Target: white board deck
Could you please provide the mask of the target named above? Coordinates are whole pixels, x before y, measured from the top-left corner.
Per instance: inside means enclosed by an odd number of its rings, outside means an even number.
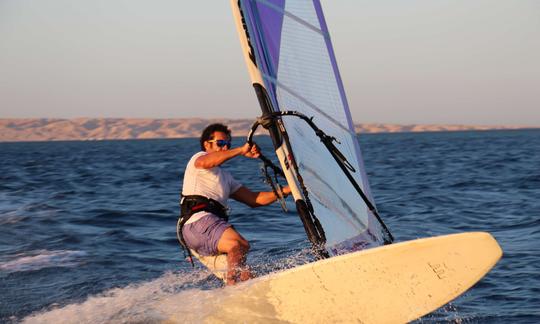
[[[217,277],[225,282],[226,275],[227,271],[227,263],[226,254],[220,254],[216,256],[203,256],[199,255],[195,250],[190,249],[192,255],[198,259],[203,265]]]
[[[258,278],[223,290],[226,297],[217,300],[204,322],[267,322],[320,323],[343,322],[378,323],[404,323],[418,318],[433,311],[449,302],[467,290],[485,275],[501,257],[503,251],[489,233],[474,232],[449,235],[403,242],[322,260],[292,269]]]

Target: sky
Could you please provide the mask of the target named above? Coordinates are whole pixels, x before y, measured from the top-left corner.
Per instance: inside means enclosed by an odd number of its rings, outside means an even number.
[[[260,111],[245,65],[228,0],[189,1],[185,0],[0,0],[0,118],[45,118],[110,117],[150,118],[256,118]],[[505,125],[540,126],[540,0],[321,0],[353,118],[358,123]]]

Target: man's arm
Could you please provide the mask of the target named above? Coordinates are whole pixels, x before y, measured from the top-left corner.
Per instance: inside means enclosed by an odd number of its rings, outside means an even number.
[[[243,146],[232,149],[221,151],[213,152],[203,155],[199,157],[195,160],[195,167],[201,169],[208,169],[219,166],[230,159],[240,155],[252,158],[257,158],[259,155],[257,146],[246,143]]]
[[[231,195],[231,199],[232,198],[249,206],[253,208],[268,205],[276,201],[278,198],[274,192],[253,192],[246,187],[242,186]],[[283,187],[283,192],[285,196],[290,195],[290,190],[288,186]]]

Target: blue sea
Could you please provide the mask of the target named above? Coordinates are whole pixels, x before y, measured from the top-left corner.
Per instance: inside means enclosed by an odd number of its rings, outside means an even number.
[[[199,322],[208,310],[202,307],[222,294],[221,283],[200,266],[193,269],[184,259],[176,239],[175,228],[179,211],[178,200],[184,169],[188,160],[199,148],[198,139],[91,141],[0,143],[0,322],[57,323],[147,323],[158,322],[176,313],[183,322]],[[487,231],[494,235],[504,250],[504,256],[490,273],[464,295],[437,311],[420,319],[418,323],[540,323],[540,130],[422,133],[368,134],[359,137],[372,190],[379,212],[398,241],[466,231]],[[233,202],[231,222],[251,242],[252,250],[248,261],[258,274],[294,267],[309,260],[309,246],[294,207],[286,215],[277,204],[253,210]],[[258,161],[237,157],[226,166],[242,183],[254,190],[269,190],[261,177]],[[268,137],[258,137],[257,141],[267,155],[271,155],[271,143]],[[244,139],[235,137],[233,145],[240,145]]]

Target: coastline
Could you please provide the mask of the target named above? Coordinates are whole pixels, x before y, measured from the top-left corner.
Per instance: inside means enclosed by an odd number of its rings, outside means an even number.
[[[164,119],[138,118],[75,118],[71,119],[49,118],[2,118],[0,122],[0,142],[45,141],[64,141],[75,140],[79,141],[104,140],[185,138],[194,138],[199,137],[202,130],[208,124],[218,122],[224,123],[229,126],[235,136],[246,136],[253,122],[251,119],[224,119],[186,118]],[[384,133],[417,132],[466,131],[532,129],[540,127],[517,125],[450,125],[428,124],[400,124],[378,123],[355,123],[355,133]],[[265,130],[260,128],[255,135],[267,134]]]

